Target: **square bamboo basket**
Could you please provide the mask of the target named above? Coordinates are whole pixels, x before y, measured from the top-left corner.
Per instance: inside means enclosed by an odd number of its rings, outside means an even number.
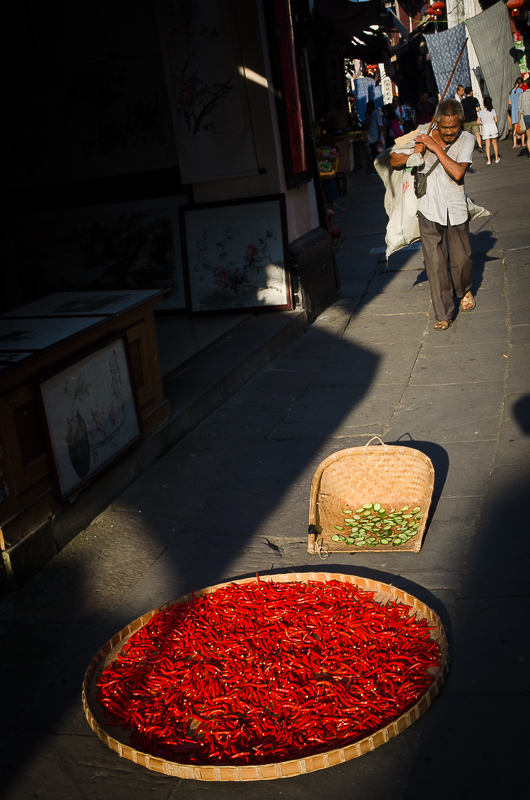
[[[411,551],[416,553],[420,550],[429,512],[434,485],[434,469],[431,461],[424,453],[412,448],[384,444],[379,437],[374,437],[363,447],[354,447],[335,452],[323,461],[318,467],[313,478],[310,497],[308,546],[308,553],[318,553],[323,557],[332,552],[346,552],[350,553],[391,551],[396,552]],[[332,535],[347,535],[349,529],[344,522],[344,509],[356,510],[368,503],[378,503],[385,509],[401,509],[405,506],[421,508],[421,518],[416,534],[398,546],[378,544],[374,546],[362,545],[350,545],[343,541],[332,541]],[[379,439],[380,445],[371,446],[373,439]],[[344,526],[344,531],[337,531],[336,525]]]

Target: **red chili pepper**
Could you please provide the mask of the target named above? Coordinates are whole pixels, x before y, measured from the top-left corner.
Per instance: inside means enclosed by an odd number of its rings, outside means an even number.
[[[440,651],[425,620],[417,620],[409,607],[396,603],[378,604],[371,593],[338,581],[283,584],[261,579],[258,573],[254,584],[224,586],[212,594],[198,598],[192,591],[190,603],[175,605],[161,611],[132,636],[98,682],[98,696],[110,723],[131,729],[131,745],[156,756],[191,764],[257,764],[302,757],[352,743],[390,722],[412,706],[434,680],[426,668],[440,663]]]

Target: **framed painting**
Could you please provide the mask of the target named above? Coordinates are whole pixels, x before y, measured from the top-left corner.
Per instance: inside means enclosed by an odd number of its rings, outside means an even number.
[[[104,317],[95,316],[91,317],[62,318],[44,317],[39,318],[11,317],[0,317],[0,348],[6,352],[25,352],[42,350],[62,342],[105,321]]]
[[[181,208],[181,233],[187,306],[189,314],[212,314],[283,310],[292,309],[291,281],[288,266],[287,227],[284,194],[266,197],[202,204]]]
[[[57,490],[61,500],[76,493],[96,475],[120,457],[142,437],[135,394],[132,386],[126,339],[122,337],[109,342],[40,382],[38,386],[42,410]]]
[[[6,222],[13,247],[17,272],[22,293],[27,299],[34,299],[50,293],[63,291],[164,290],[168,293],[158,306],[157,310],[185,309],[178,217],[178,207],[188,203],[188,197],[178,196],[74,209],[10,218]]]
[[[80,317],[98,316],[102,318],[121,314],[157,296],[162,297],[162,291],[154,290],[125,290],[121,291],[104,291],[58,292],[47,295],[37,300],[14,309],[2,315],[1,319],[13,317],[19,318]]]
[[[167,94],[172,114],[182,184],[190,184],[258,174],[259,167],[255,149],[240,42],[240,31],[233,0],[155,0],[154,5],[167,84]]]

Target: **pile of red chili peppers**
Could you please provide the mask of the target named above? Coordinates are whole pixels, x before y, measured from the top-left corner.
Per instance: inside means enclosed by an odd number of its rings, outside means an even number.
[[[258,579],[256,583],[222,586],[213,593],[163,610],[132,636],[98,681],[98,696],[110,723],[131,730],[130,746],[152,755],[185,764],[261,764],[300,758],[350,744],[385,726],[413,705],[434,680],[427,668],[440,665],[440,651],[425,620],[415,619],[409,607],[395,602],[380,604],[373,599],[373,593],[342,582],[275,583]]]

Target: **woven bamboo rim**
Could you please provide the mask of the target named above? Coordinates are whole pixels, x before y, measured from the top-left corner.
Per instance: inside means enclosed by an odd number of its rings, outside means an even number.
[[[384,444],[379,437],[373,437],[365,446],[343,449],[332,454],[319,464],[313,478],[310,492],[308,552],[324,555],[331,552],[345,552],[352,554],[364,552],[379,553],[383,551],[402,552],[407,551],[418,552],[421,548],[434,487],[434,470],[431,460],[421,451],[407,447]],[[333,526],[342,520],[342,508],[360,506],[367,502],[380,502],[384,507],[421,506],[423,514],[416,535],[398,547],[378,544],[374,547],[348,545],[344,542],[333,542],[331,536],[337,532]],[[378,439],[382,445],[369,446],[374,439]]]
[[[98,652],[88,667],[83,681],[82,702],[88,723],[104,743],[122,757],[162,774],[183,778],[206,781],[253,781],[292,777],[323,769],[359,757],[387,742],[407,728],[427,710],[441,689],[448,671],[449,656],[445,632],[440,619],[434,611],[411,595],[392,586],[365,578],[350,575],[314,572],[309,573],[260,576],[260,580],[286,583],[315,581],[324,582],[331,580],[354,584],[362,589],[375,592],[375,599],[379,602],[394,600],[410,606],[418,618],[425,618],[432,627],[431,636],[438,643],[441,653],[441,665],[437,668],[429,668],[434,680],[429,688],[410,709],[399,718],[356,743],[320,754],[298,759],[255,766],[197,766],[178,763],[155,757],[134,749],[127,743],[128,731],[120,731],[122,741],[111,736],[104,730],[105,722],[104,712],[96,697],[96,678],[117,655],[128,639],[159,611],[175,603],[186,603],[192,601],[192,595],[188,594],[148,612],[132,622],[116,634]],[[207,595],[226,585],[253,583],[255,578],[227,582],[195,592],[195,596]]]

